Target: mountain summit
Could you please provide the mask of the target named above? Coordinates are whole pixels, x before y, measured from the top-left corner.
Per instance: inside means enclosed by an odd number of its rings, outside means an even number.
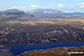
[[[62,11],[50,9],[36,9],[34,10],[28,11],[28,13],[33,15],[37,17],[44,17],[51,16],[55,16],[55,14],[59,14],[64,13]]]
[[[30,17],[33,16],[29,14],[24,12],[25,11],[23,11],[16,9],[7,9],[9,10],[2,11],[0,12],[0,16],[7,16],[20,17]]]
[[[73,13],[66,13],[59,10],[47,9],[37,9],[29,11],[28,12],[28,13],[34,15],[36,17],[55,17],[59,16],[70,17],[75,17],[84,16],[84,13],[75,12]]]
[[[4,12],[20,12],[22,10],[14,9],[9,9]]]

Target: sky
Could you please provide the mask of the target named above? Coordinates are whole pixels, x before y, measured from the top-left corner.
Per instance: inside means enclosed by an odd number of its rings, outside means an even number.
[[[9,9],[18,9],[26,11],[37,9],[52,9],[59,10],[65,12],[83,12],[84,14],[84,0],[0,0],[0,11],[6,10]]]

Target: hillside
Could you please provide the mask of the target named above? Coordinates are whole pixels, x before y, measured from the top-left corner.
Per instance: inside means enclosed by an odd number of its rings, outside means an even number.
[[[28,13],[35,16],[36,17],[53,17],[57,18],[59,16],[60,19],[60,16],[65,17],[79,17],[84,16],[84,13],[77,12],[69,13],[63,12],[59,10],[49,9],[34,9],[36,10],[32,10],[28,11]]]
[[[62,41],[84,41],[84,19],[78,19],[76,18],[72,19],[74,18],[68,19],[64,19],[60,18],[62,19],[56,18],[50,18],[52,19],[48,18],[42,18],[28,17],[24,18],[26,17],[20,17],[16,18],[12,20],[12,18],[8,18],[10,20],[6,20],[8,19],[6,18],[3,19],[5,20],[0,20],[0,44],[9,44],[13,43],[12,44],[16,43],[21,44],[29,44],[40,43],[47,42]]]
[[[51,17],[41,17],[43,18],[39,17],[34,17],[33,15],[29,14],[29,15],[25,12],[19,10],[13,9],[14,10],[9,10],[0,12],[1,13],[0,18],[0,43],[1,45],[4,44],[2,45],[7,44],[16,44],[14,43],[21,44],[29,44],[40,43],[47,42],[62,41],[84,41],[84,17],[81,16],[77,18],[78,17],[67,17],[63,16],[62,18],[62,16],[54,17],[55,18]],[[61,13],[61,11],[57,11],[55,12],[57,13]],[[50,11],[54,11],[56,10],[47,10]],[[41,10],[44,11],[46,10]]]
[[[0,17],[32,17],[34,15],[31,15],[27,13],[26,13],[23,11],[16,9],[7,9],[9,10],[1,11],[0,12]]]
[[[83,46],[81,47],[68,47],[56,48],[43,50],[37,50],[21,53],[23,54],[16,55],[19,56],[84,56],[84,54],[82,55],[70,55],[66,52],[75,52],[79,51],[80,52],[84,52],[84,47]]]

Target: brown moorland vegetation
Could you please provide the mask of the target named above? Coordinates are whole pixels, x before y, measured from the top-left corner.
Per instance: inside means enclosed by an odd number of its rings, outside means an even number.
[[[64,18],[66,19],[60,18],[43,18],[27,17],[15,17],[17,18],[13,17],[15,18],[6,17],[4,18],[0,17],[0,43],[1,45],[4,44],[2,45],[7,44],[17,44],[15,43],[20,44],[29,44],[40,43],[47,42],[62,41],[84,41],[84,19],[82,18],[66,18],[68,19]]]
[[[19,56],[84,56],[84,54],[82,55],[70,55],[66,53],[69,52],[78,52],[76,51],[80,52],[84,52],[84,46],[80,47],[61,47],[63,48],[59,47],[61,48],[56,48],[43,50],[37,50],[21,53],[23,54],[16,55]]]

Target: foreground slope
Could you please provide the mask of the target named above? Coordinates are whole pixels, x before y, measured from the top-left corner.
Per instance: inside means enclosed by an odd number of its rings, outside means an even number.
[[[84,54],[80,55],[70,55],[66,52],[75,52],[79,51],[80,52],[84,52],[84,46],[80,47],[68,47],[56,48],[43,50],[37,50],[39,51],[36,50],[28,52],[25,52],[21,54],[17,55],[18,56],[84,56]]]

